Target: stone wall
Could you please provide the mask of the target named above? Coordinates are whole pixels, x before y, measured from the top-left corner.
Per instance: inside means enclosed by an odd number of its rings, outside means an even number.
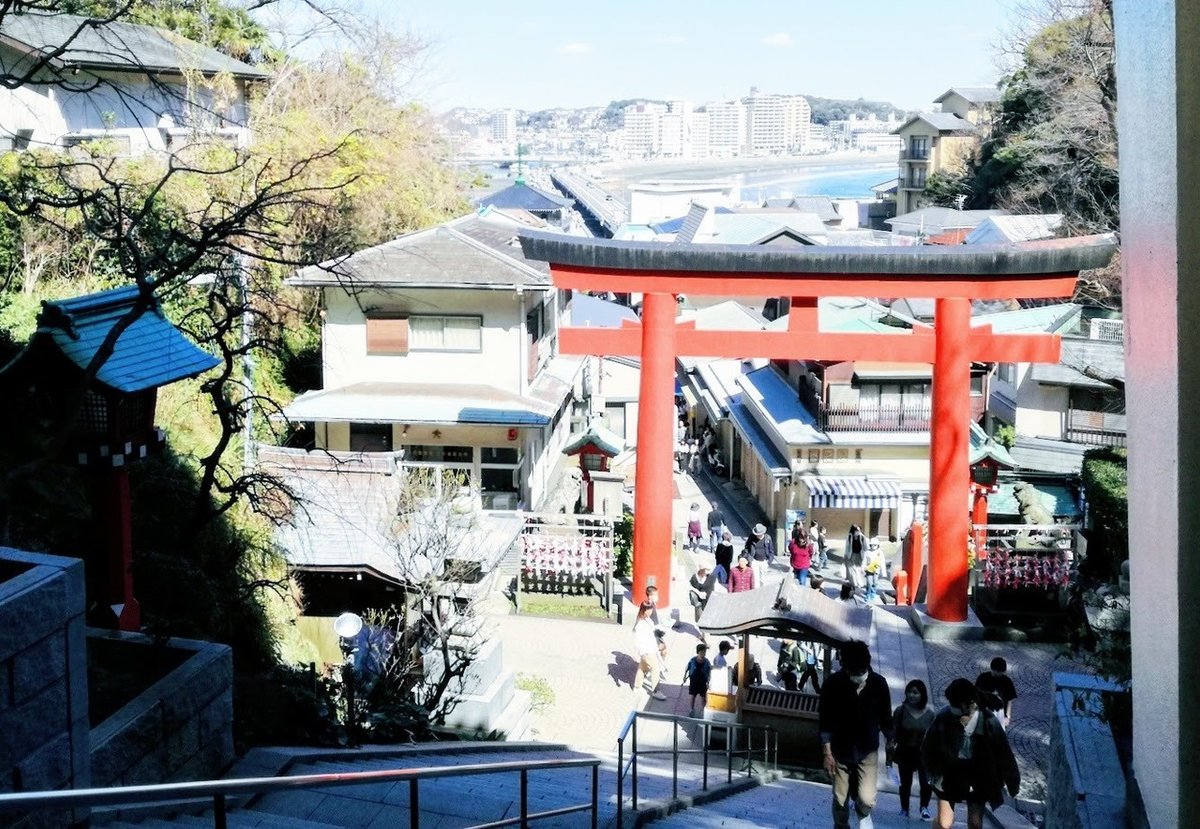
[[[232,658],[229,646],[176,638],[161,644],[142,634],[92,630],[88,635],[117,641],[131,648],[167,647],[187,651],[191,655],[178,667],[93,729],[91,743],[91,778],[94,786],[136,785],[215,778],[234,761],[232,729]]]
[[[28,553],[0,547],[0,791],[35,791],[66,787],[86,787],[90,784],[88,755],[89,737],[84,614],[84,569],[81,560]],[[12,816],[0,816],[0,825],[61,826],[70,822],[69,815],[44,813],[18,824]]]
[[[1045,818],[1045,829],[1126,829],[1126,782],[1111,731],[1101,718],[1103,693],[1119,690],[1114,684],[1087,675],[1055,673]]]

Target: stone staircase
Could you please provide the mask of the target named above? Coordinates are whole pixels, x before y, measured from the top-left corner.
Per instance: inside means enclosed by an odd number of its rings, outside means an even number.
[[[579,753],[559,744],[470,743],[407,748],[324,751],[309,749],[262,749],[250,752],[228,777],[287,776],[515,761],[597,757],[601,762],[599,779],[600,827],[613,827],[616,819],[616,756]],[[292,829],[380,829],[409,826],[409,784],[404,782],[374,782],[330,787],[266,793],[230,809],[227,826],[235,828]],[[499,820],[520,815],[519,774],[511,773],[432,779],[420,783],[420,818],[422,827],[454,827]],[[591,771],[587,767],[531,771],[528,776],[528,808],[532,813],[585,803],[590,797]],[[213,826],[212,811],[199,806],[94,815],[93,826],[115,829],[172,829]],[[670,759],[639,759],[639,810],[666,813],[672,794]],[[680,761],[678,791],[681,797],[701,796],[701,767]],[[708,798],[759,783],[761,778],[734,778],[733,784],[725,785],[725,775],[710,768]],[[589,811],[535,821],[539,829],[591,826]],[[636,818],[629,806],[629,786],[627,782],[624,826],[633,828]]]

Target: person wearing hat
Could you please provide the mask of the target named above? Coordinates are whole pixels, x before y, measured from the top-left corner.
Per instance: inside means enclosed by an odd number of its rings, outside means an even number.
[[[685,669],[683,680],[688,683],[688,689],[691,696],[691,708],[689,716],[694,717],[702,717],[707,703],[707,695],[711,679],[712,663],[706,658],[707,644],[701,643],[696,646],[696,655],[690,659]]]
[[[754,573],[754,586],[758,587],[764,585],[770,561],[774,558],[775,554],[773,543],[767,534],[766,527],[760,523],[756,523],[753,528],[751,535],[747,538],[744,549],[744,554],[750,563]]]

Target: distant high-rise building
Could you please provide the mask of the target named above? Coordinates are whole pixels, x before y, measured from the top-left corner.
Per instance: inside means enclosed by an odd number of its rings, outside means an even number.
[[[694,158],[704,158],[710,156],[709,129],[709,115],[706,108],[692,111],[690,119],[690,156]]]
[[[744,148],[747,119],[747,108],[740,100],[729,102],[712,102],[707,105],[708,119],[708,143],[710,155],[738,155]]]
[[[516,144],[516,110],[503,110],[493,113],[491,120],[491,136],[493,142],[501,144]]]
[[[747,127],[745,137],[744,150],[747,154],[760,155],[800,153],[806,148],[811,112],[808,102],[803,96],[763,94],[752,88],[751,95],[744,100],[747,113]]]
[[[659,154],[662,141],[662,120],[669,110],[666,105],[643,102],[627,106],[623,110],[624,120],[623,133],[625,152],[629,157],[652,157]]]

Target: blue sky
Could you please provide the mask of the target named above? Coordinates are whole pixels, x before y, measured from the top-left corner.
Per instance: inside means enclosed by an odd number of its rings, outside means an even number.
[[[438,112],[456,106],[533,109],[603,105],[612,100],[639,97],[703,101],[739,97],[757,85],[762,91],[890,101],[902,108],[928,108],[932,99],[951,86],[993,85],[999,76],[995,45],[1010,25],[1011,0],[844,0],[832,3],[809,0],[695,0],[667,3],[656,0],[593,0],[590,4],[543,0],[445,0],[405,4],[389,0],[361,0],[387,26],[415,33],[432,43],[418,93]]]

